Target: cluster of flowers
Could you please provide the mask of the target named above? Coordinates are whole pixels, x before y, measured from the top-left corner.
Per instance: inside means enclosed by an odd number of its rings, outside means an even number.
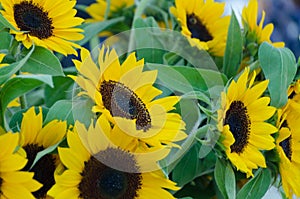
[[[270,39],[273,29],[273,24],[264,25],[264,11],[260,22],[257,26],[258,8],[257,0],[250,0],[241,15],[243,29],[241,29],[234,13],[230,16],[223,16],[225,4],[207,0],[180,0],[160,2],[161,7],[170,12],[165,21],[155,15],[159,28],[167,27],[179,31],[193,50],[206,52],[217,65],[221,75],[229,79],[224,90],[219,92],[218,108],[213,107],[214,100],[204,102],[200,96],[193,97],[205,119],[196,126],[198,133],[206,125],[213,131],[208,130],[200,138],[185,128],[191,123],[182,117],[178,103],[183,99],[172,92],[165,93],[162,87],[156,85],[160,70],[151,70],[145,67],[144,59],[137,59],[136,52],[130,52],[125,58],[118,55],[116,50],[104,45],[96,50],[96,57],[79,42],[84,40],[92,42],[92,35],[98,37],[109,36],[134,27],[133,20],[150,18],[151,13],[143,12],[149,3],[145,0],[135,2],[131,0],[99,0],[87,7],[77,7],[92,17],[85,21],[76,15],[76,1],[24,0],[0,0],[2,8],[0,18],[0,37],[12,39],[1,46],[0,65],[0,158],[0,198],[18,199],[23,198],[81,198],[86,199],[99,198],[167,198],[182,197],[173,193],[184,188],[182,183],[169,180],[170,175],[160,164],[174,148],[181,150],[180,143],[187,139],[210,148],[217,163],[211,167],[216,170],[207,174],[212,178],[205,177],[209,182],[214,178],[218,189],[225,198],[235,197],[235,187],[230,191],[218,176],[221,171],[216,169],[221,162],[226,162],[223,176],[233,177],[235,185],[235,174],[241,174],[246,181],[244,187],[251,186],[251,180],[264,168],[272,170],[274,179],[279,176],[284,193],[289,199],[295,195],[300,197],[300,179],[294,176],[300,176],[300,81],[297,81],[296,60],[282,42],[273,43]],[[84,116],[86,123],[74,117],[72,122],[55,115],[50,117],[51,107],[41,103],[26,108],[25,94],[43,84],[52,84],[35,73],[43,73],[44,68],[34,69],[27,63],[39,62],[39,55],[46,59],[49,51],[59,57],[70,55],[78,56],[72,60],[74,67],[73,73],[68,73],[69,80],[80,87],[80,92],[75,89],[75,97],[82,97],[92,101],[90,108],[92,115]],[[179,58],[184,66],[183,71],[193,68],[187,60]],[[104,26],[103,30],[95,33],[90,31],[99,24]],[[280,56],[275,62],[271,60],[274,54]],[[24,89],[18,93],[19,86],[24,84]],[[84,114],[86,107],[82,107],[79,114]],[[78,105],[70,100],[71,108]],[[270,69],[270,63],[275,64],[274,69]],[[110,21],[116,24],[102,24]],[[235,172],[228,173],[233,167]],[[291,64],[286,66],[281,63]]]

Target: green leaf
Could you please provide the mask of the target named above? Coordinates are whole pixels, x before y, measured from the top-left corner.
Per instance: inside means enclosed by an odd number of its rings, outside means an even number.
[[[46,124],[56,119],[58,120],[67,121],[68,124],[74,124],[74,120],[72,111],[73,103],[71,100],[61,100],[59,101],[58,101],[50,108],[46,118],[44,122]]]
[[[218,187],[224,198],[228,198],[227,196],[227,192],[225,182],[225,175],[227,166],[225,162],[222,160],[218,158],[216,162],[215,170],[214,175],[215,180]]]
[[[139,18],[137,18],[133,23],[133,27],[135,28],[132,32],[131,34],[134,34],[134,38],[136,51],[139,58],[144,58],[145,62],[148,63],[162,63],[163,61],[163,57],[166,52],[164,49],[164,44],[163,44],[161,31],[153,17],[149,17],[145,19]]]
[[[260,169],[256,174],[254,178],[253,178],[244,185],[237,195],[237,199],[253,199],[262,198],[265,194],[269,188],[272,180],[271,173],[269,169]]]
[[[64,76],[64,75],[61,64],[59,60],[51,51],[47,49],[42,47],[36,46],[35,50],[33,52],[30,57],[27,61],[22,68],[22,72],[27,72],[35,74],[46,74],[54,76]],[[20,54],[24,57],[29,53],[28,49],[24,48]]]
[[[7,80],[14,74],[21,69],[21,68],[27,61],[33,52],[35,48],[34,44],[33,46],[26,56],[24,58],[17,62],[13,63],[8,66],[2,67],[0,69],[0,85],[4,83]]]
[[[238,71],[242,59],[243,47],[243,43],[241,31],[239,23],[234,12],[232,12],[231,19],[227,36],[227,40],[225,53],[223,63],[223,70],[229,79],[230,78],[236,75]]]
[[[158,70],[158,81],[171,90],[176,91],[182,93],[187,93],[195,91],[208,91],[208,95],[211,95],[210,91],[217,87],[218,87],[220,92],[223,90],[225,82],[228,80],[225,75],[217,71],[207,69],[187,67],[188,66],[172,66],[157,64],[147,63],[147,67],[152,70]]]
[[[12,35],[7,32],[0,32],[0,41],[1,39],[0,45],[0,49],[9,49],[10,44],[12,37]]]
[[[258,54],[262,70],[266,78],[270,80],[268,87],[270,93],[271,101],[271,105],[279,108],[285,105],[288,99],[287,94],[287,89],[290,84],[293,80],[296,73],[296,60],[294,54],[287,48],[278,48],[274,47],[270,44],[265,42],[260,45]]]
[[[38,87],[44,84],[45,83],[51,86],[53,86],[52,77],[47,75],[21,75],[13,78],[6,82],[0,91],[0,95],[1,105],[2,111],[4,111],[9,103],[14,99]]]
[[[41,158],[46,155],[54,151],[60,143],[59,141],[58,143],[43,150],[38,152],[29,170],[30,171]],[[50,133],[49,131],[48,133]]]
[[[73,99],[73,116],[75,121],[77,120],[84,124],[85,124],[86,127],[90,126],[91,120],[95,118],[95,113],[92,112],[92,107],[94,106],[94,102],[92,99],[83,97],[78,99]]]
[[[230,164],[227,164],[225,171],[225,188],[228,198],[236,198],[236,184],[235,175],[232,168]]]
[[[45,96],[45,103],[47,107],[51,107],[55,102],[64,99],[71,99],[72,91],[73,86],[74,82],[71,78],[67,77],[55,76],[57,77],[53,77],[53,80],[54,86],[52,89],[50,86],[46,86],[44,90]]]
[[[173,171],[172,174],[172,178],[176,183],[177,181],[178,186],[182,186],[193,180],[196,176],[198,166],[199,162],[198,156],[199,150],[200,148],[198,144],[195,144],[188,152],[180,161],[176,166]],[[184,176],[183,174],[184,172]]]
[[[100,22],[91,23],[87,23],[83,25],[82,26],[82,27],[84,31],[84,39],[80,40],[78,43],[79,45],[83,45],[89,41],[92,37],[98,34],[102,31],[105,30],[111,26],[120,22],[124,21],[124,17],[118,17],[120,18],[116,18]]]
[[[15,31],[19,31],[17,30],[16,30],[14,26],[13,26],[4,18],[2,14],[0,14],[0,22],[3,26],[11,29]]]

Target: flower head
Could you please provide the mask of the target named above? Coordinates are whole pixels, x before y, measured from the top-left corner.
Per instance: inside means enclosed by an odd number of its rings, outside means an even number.
[[[16,30],[11,29],[10,33],[15,35],[15,39],[22,42],[26,48],[30,48],[33,44],[47,48],[65,55],[70,54],[78,54],[74,48],[78,48],[81,47],[72,41],[81,40],[84,36],[79,33],[84,31],[78,28],[74,28],[82,23],[83,19],[74,16],[77,11],[73,8],[77,1],[69,1],[59,0],[54,2],[50,0],[2,0],[1,4],[4,10],[0,12],[6,19]]]
[[[125,198],[129,199],[142,198],[174,198],[165,188],[173,190],[178,190],[175,183],[165,178],[163,174],[159,169],[156,162],[166,156],[169,150],[164,150],[157,153],[149,154],[136,154],[120,148],[111,143],[109,139],[106,137],[107,131],[111,131],[111,125],[102,114],[94,127],[92,123],[88,129],[79,122],[75,123],[75,132],[68,132],[67,139],[69,148],[58,148],[59,155],[67,170],[60,175],[56,176],[56,183],[48,193],[55,198],[81,198],[85,199],[96,198]]]
[[[175,0],[176,7],[172,7],[171,11],[180,23],[181,27],[181,33],[188,38],[189,41],[192,46],[196,46],[202,50],[206,50],[212,54],[216,56],[223,56],[225,51],[226,41],[229,23],[230,17],[228,16],[222,17],[224,10],[224,4],[215,2],[212,0],[203,1],[205,0],[193,0],[189,1],[181,0]]]
[[[264,27],[263,28],[265,16],[265,12],[263,10],[261,20],[257,26],[258,7],[258,3],[257,0],[249,0],[248,6],[243,8],[242,14],[243,24],[246,30],[247,30],[247,34],[246,38],[250,38],[251,41],[260,44],[265,41],[266,42],[270,43],[277,47],[284,47],[284,42],[275,42],[273,43],[270,39],[272,33],[274,28],[273,24],[268,24]]]
[[[185,125],[179,114],[168,112],[174,109],[174,105],[178,102],[180,98],[176,96],[171,96],[153,100],[163,92],[153,86],[157,75],[157,71],[143,71],[144,64],[143,60],[136,61],[135,53],[131,53],[121,65],[115,50],[109,50],[103,47],[99,52],[98,63],[99,67],[91,58],[88,51],[84,50],[81,51],[81,61],[73,60],[79,72],[78,76],[73,78],[89,97],[95,101],[94,112],[103,114],[114,124],[116,124],[115,130],[119,132],[110,136],[126,136],[132,139],[133,143],[132,148],[135,149],[141,144],[142,146],[161,147],[165,144],[169,145],[176,141],[184,139],[187,135],[183,132]]]
[[[255,77],[255,71],[250,80],[249,79],[249,69],[247,67],[235,83],[234,79],[229,85],[227,93],[223,92],[222,95],[222,103],[221,108],[218,112],[218,127],[224,137],[223,144],[226,148],[226,154],[228,158],[237,169],[247,174],[247,177],[253,176],[252,170],[261,167],[265,168],[266,166],[265,159],[260,150],[270,150],[275,147],[274,138],[270,135],[276,132],[277,128],[265,121],[274,115],[275,108],[268,105],[270,101],[270,97],[260,97],[266,89],[268,84],[268,80],[263,81],[253,85]]]
[[[300,114],[299,109],[300,103],[297,108],[295,105],[291,105],[292,101],[288,101],[287,105],[282,108],[278,110],[278,118],[277,125],[279,129],[279,135],[276,141],[276,148],[280,158],[279,169],[282,181],[282,186],[287,197],[292,198],[294,194],[300,197],[300,187],[299,189],[300,179],[294,176],[300,176],[300,128],[299,130]]]
[[[33,106],[28,111],[24,113],[21,125],[20,135],[21,137],[21,145],[25,151],[27,155],[28,161],[23,170],[35,172],[33,178],[43,184],[41,188],[33,193],[36,198],[43,198],[47,196],[47,191],[55,184],[54,177],[54,172],[58,164],[58,160],[56,154],[47,154],[45,155],[35,163],[33,167],[32,166],[37,155],[37,154],[45,149],[58,143],[62,140],[65,135],[67,131],[67,125],[65,121],[64,122],[55,120],[52,121],[43,126],[43,121],[42,110],[40,107],[37,115]]]

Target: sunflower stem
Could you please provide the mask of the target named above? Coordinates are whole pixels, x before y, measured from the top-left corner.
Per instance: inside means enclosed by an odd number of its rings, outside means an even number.
[[[141,17],[149,3],[149,1],[147,0],[141,0],[138,4],[135,13],[133,21],[134,22],[137,18]],[[133,23],[131,29],[131,31],[129,41],[128,51],[129,53],[133,51],[134,49],[135,40],[134,37],[135,39],[134,28],[134,23]]]

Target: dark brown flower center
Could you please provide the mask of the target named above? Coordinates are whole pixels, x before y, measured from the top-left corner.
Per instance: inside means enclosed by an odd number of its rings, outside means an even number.
[[[56,168],[55,163],[55,159],[52,154],[48,154],[39,159],[31,169],[31,167],[36,157],[37,153],[43,150],[44,150],[44,148],[35,144],[29,144],[24,147],[23,147],[27,154],[28,161],[26,165],[22,170],[25,171],[29,171],[34,172],[34,179],[43,184],[43,186],[38,190],[34,192],[33,193],[34,196],[39,199],[46,198],[47,193],[50,188],[55,184],[54,173],[54,172]]]
[[[133,155],[119,149],[109,148],[104,151],[99,152],[96,156],[92,156],[86,163],[85,161],[85,167],[82,173],[81,172],[82,179],[78,187],[80,191],[80,197],[84,199],[131,199],[138,197],[138,190],[141,189],[142,181],[142,177]]]
[[[146,106],[140,98],[131,90],[127,87],[121,83],[114,81],[110,80],[108,81],[104,81],[101,85],[99,90],[102,96],[102,100],[105,108],[109,110],[112,116],[116,117],[120,117],[133,120],[136,120],[136,130],[143,130],[145,133],[151,126],[151,120],[149,112]]]
[[[46,39],[52,36],[54,27],[52,25],[52,19],[48,17],[48,12],[44,11],[44,9],[40,6],[36,4],[35,4],[31,1],[23,1],[18,4],[13,5],[14,17],[15,21],[18,27],[19,27],[21,31],[28,31],[30,35],[37,37],[40,39]]]
[[[190,37],[200,39],[198,40],[206,42],[209,41],[213,39],[212,35],[211,35],[206,27],[201,21],[198,17],[193,14],[189,14],[191,15],[187,15],[187,26],[192,35],[192,36]]]
[[[229,125],[230,130],[233,135],[235,139],[235,141],[233,145],[231,145],[231,151],[234,152],[238,153],[242,153],[244,148],[247,146],[248,142],[250,127],[251,122],[247,113],[247,108],[245,107],[243,102],[239,101],[233,101],[230,106],[226,113],[226,116],[224,121],[224,125]]]

